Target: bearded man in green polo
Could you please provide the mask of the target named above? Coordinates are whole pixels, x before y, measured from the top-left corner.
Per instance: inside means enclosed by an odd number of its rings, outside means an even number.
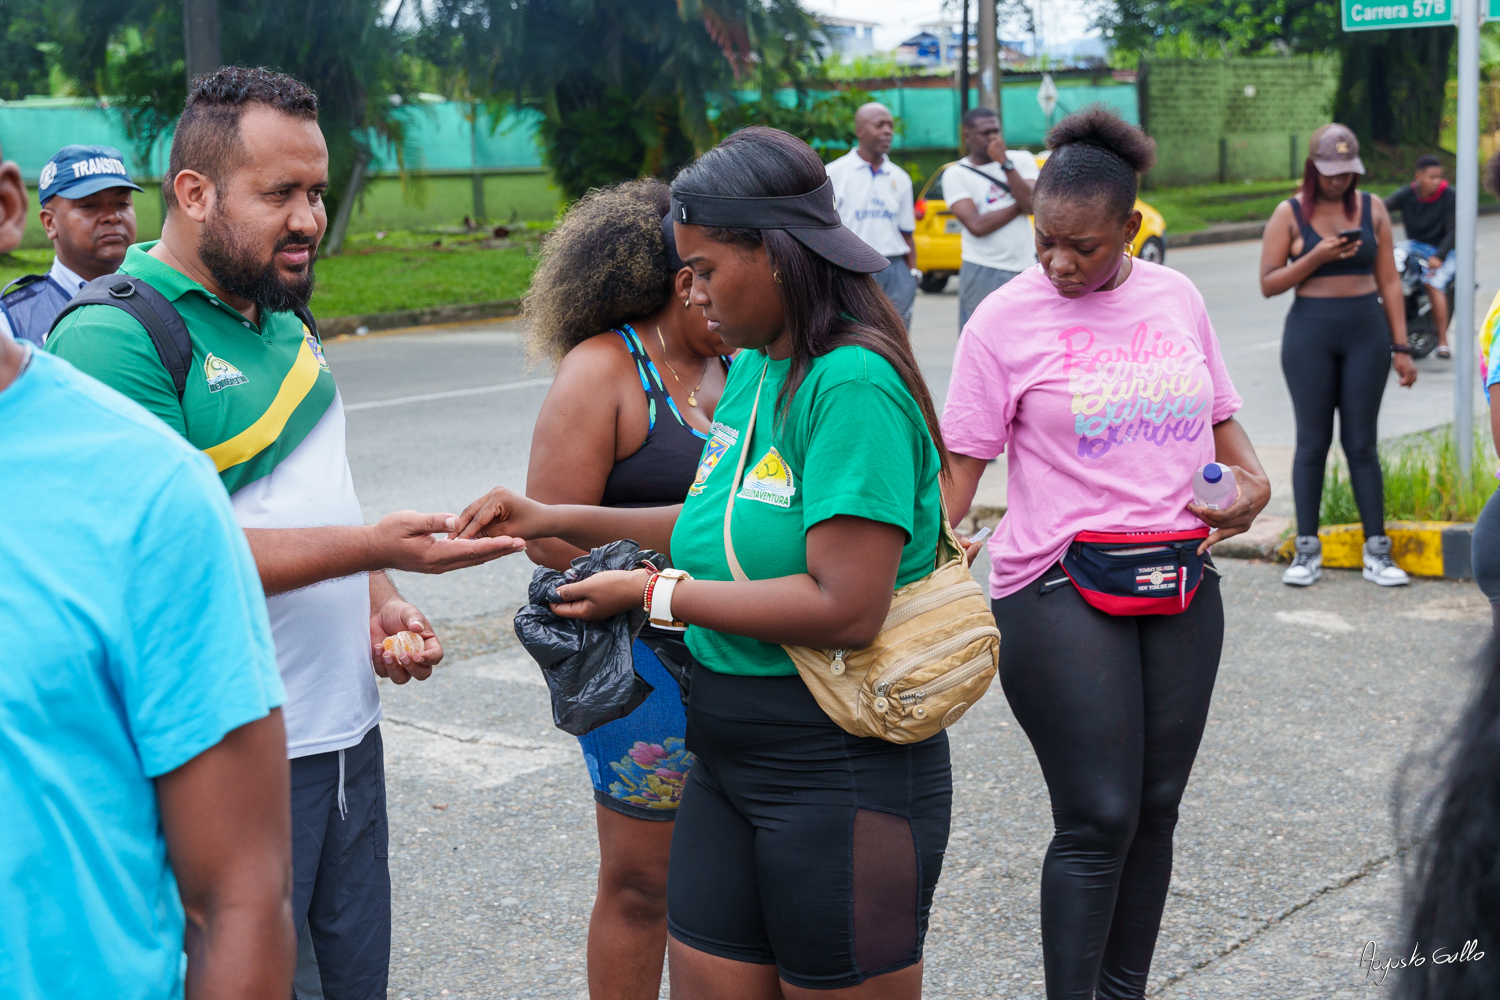
[[[283,709],[291,762],[294,918],[299,935],[308,928],[327,1000],[385,998],[389,964],[390,902],[380,703],[372,669],[398,683],[427,677],[443,651],[425,616],[399,596],[385,568],[435,573],[486,562],[524,547],[512,538],[466,542],[433,538],[452,524],[452,515],[399,512],[367,527],[351,483],[340,395],[315,333],[294,315],[311,299],[314,255],[326,227],[327,148],[317,123],[317,97],[296,79],[264,70],[227,67],[195,80],[175,132],[163,191],[168,210],[160,242],[131,246],[120,271],[150,285],[174,307],[190,332],[192,355],[181,397],[151,337],[130,313],[110,305],[84,305],[62,317],[45,348],[138,402],[202,450],[214,464],[249,540],[265,592],[287,701]],[[404,629],[423,635],[426,649],[412,656],[381,652],[380,641]]]

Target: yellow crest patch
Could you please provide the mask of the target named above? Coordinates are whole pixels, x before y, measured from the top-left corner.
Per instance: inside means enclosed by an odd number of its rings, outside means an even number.
[[[789,507],[796,490],[792,471],[777,450],[772,446],[757,463],[753,471],[747,474],[737,497],[766,503],[785,508]]]
[[[208,388],[211,393],[217,392],[226,387],[245,383],[249,380],[240,370],[229,362],[219,358],[210,352],[206,356],[204,364],[204,373]]]

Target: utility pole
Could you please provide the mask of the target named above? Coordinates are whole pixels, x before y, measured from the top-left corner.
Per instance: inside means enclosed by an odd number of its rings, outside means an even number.
[[[185,68],[189,89],[195,78],[219,68],[222,64],[221,33],[218,0],[183,0],[183,31],[185,50]]]
[[[1453,318],[1454,352],[1455,435],[1461,476],[1467,482],[1471,476],[1474,441],[1474,351],[1475,261],[1478,178],[1478,112],[1480,11],[1479,0],[1460,0],[1458,7],[1458,43],[1456,245],[1455,305]]]
[[[470,139],[472,199],[473,220],[477,223],[488,218],[485,205],[484,176],[480,168],[477,148],[480,107],[477,101],[470,101],[471,134]]]
[[[997,41],[997,23],[996,0],[978,0],[978,40],[979,52],[978,65],[980,80],[980,106],[994,110],[999,118],[1003,133],[1003,119],[999,96],[999,71]]]
[[[960,107],[961,116],[969,111],[969,93],[970,89],[969,58],[970,51],[969,38],[970,0],[963,0],[962,7],[962,18],[959,71]]]

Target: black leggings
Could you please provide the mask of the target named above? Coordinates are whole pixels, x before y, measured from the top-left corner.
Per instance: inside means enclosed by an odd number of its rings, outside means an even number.
[[[1223,612],[1217,575],[1207,571],[1189,610],[1176,615],[1113,617],[1088,606],[1070,584],[1042,595],[1036,582],[992,604],[1002,636],[1000,679],[1012,710],[1033,745],[1050,792],[1055,831],[1042,868],[1041,921],[1047,1000],[1139,1000],[1144,991],[1170,880],[1173,836],[1180,801],[1202,736],[1219,661],[1223,636]],[[1048,581],[1062,572],[1056,566],[1042,577]]]
[[[1500,624],[1500,490],[1497,490],[1486,503],[1474,526],[1471,544],[1471,561],[1473,577],[1477,586],[1491,603],[1497,624]]]
[[[1285,322],[1281,361],[1294,406],[1297,430],[1293,475],[1293,488],[1299,535],[1317,535],[1326,462],[1333,437],[1334,411],[1338,410],[1341,441],[1366,538],[1384,534],[1382,477],[1377,451],[1377,418],[1391,363],[1389,325],[1377,293],[1341,298],[1296,297]]]

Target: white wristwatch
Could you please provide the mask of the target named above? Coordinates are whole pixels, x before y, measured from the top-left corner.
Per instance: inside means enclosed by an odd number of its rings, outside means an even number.
[[[673,618],[671,610],[671,598],[679,581],[693,579],[687,572],[673,567],[660,571],[651,590],[650,601],[647,609],[649,623],[656,628],[675,631],[685,631],[688,625]]]

